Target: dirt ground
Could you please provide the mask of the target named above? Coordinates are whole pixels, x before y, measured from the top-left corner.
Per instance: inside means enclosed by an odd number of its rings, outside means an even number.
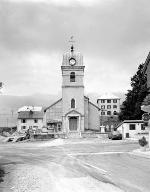
[[[149,185],[146,180],[141,182],[140,186],[137,185],[143,177],[147,178],[148,171],[146,172],[149,162],[144,159],[142,160],[134,157],[128,154],[127,152],[137,148],[137,143],[129,143],[122,141],[104,141],[89,139],[84,140],[56,140],[48,142],[21,143],[0,145],[0,162],[4,165],[6,173],[4,182],[0,184],[0,192],[118,192],[127,191],[132,192],[141,191],[148,192],[143,190],[145,184],[147,185],[145,189],[149,189]],[[137,176],[134,177],[131,167],[134,167],[135,175],[137,172]],[[128,180],[129,174],[133,180],[131,184]],[[139,163],[143,165],[143,169],[139,169]],[[128,189],[130,190],[123,190]]]
[[[7,179],[7,187],[6,187],[1,191],[8,192],[80,192],[109,192],[107,191],[114,192],[119,192],[123,191],[113,185],[108,183],[101,182],[83,173],[79,173],[77,174],[71,171],[66,170],[63,166],[53,163],[47,163],[44,167],[39,165],[15,165],[12,170],[11,168],[11,173]],[[6,181],[5,184],[6,186]]]

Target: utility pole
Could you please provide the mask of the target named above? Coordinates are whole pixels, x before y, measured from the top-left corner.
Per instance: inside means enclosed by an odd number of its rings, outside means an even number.
[[[147,123],[149,124],[146,126],[148,130],[148,137],[149,149],[150,147],[150,109],[148,113],[147,110],[146,111],[147,113],[144,113],[142,116],[142,120]],[[143,108],[142,110],[144,111]]]
[[[1,90],[3,87],[4,83],[2,82],[0,82],[0,93],[2,93]]]
[[[13,118],[14,111],[15,110],[11,109],[11,114]]]

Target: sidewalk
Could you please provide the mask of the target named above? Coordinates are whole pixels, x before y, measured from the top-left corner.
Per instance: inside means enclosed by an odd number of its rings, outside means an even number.
[[[150,148],[146,148],[146,151],[141,151],[141,149],[137,149],[131,152],[130,153],[130,154],[142,157],[149,158],[150,160]]]

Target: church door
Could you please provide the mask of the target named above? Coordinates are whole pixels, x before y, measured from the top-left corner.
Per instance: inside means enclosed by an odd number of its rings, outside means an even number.
[[[69,120],[69,127],[70,131],[77,131],[77,117],[70,117]]]

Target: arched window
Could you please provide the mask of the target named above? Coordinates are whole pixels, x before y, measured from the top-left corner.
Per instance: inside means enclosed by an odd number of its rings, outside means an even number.
[[[71,99],[71,108],[75,108],[75,99]]]
[[[75,82],[75,72],[71,72],[70,75],[70,82]]]

